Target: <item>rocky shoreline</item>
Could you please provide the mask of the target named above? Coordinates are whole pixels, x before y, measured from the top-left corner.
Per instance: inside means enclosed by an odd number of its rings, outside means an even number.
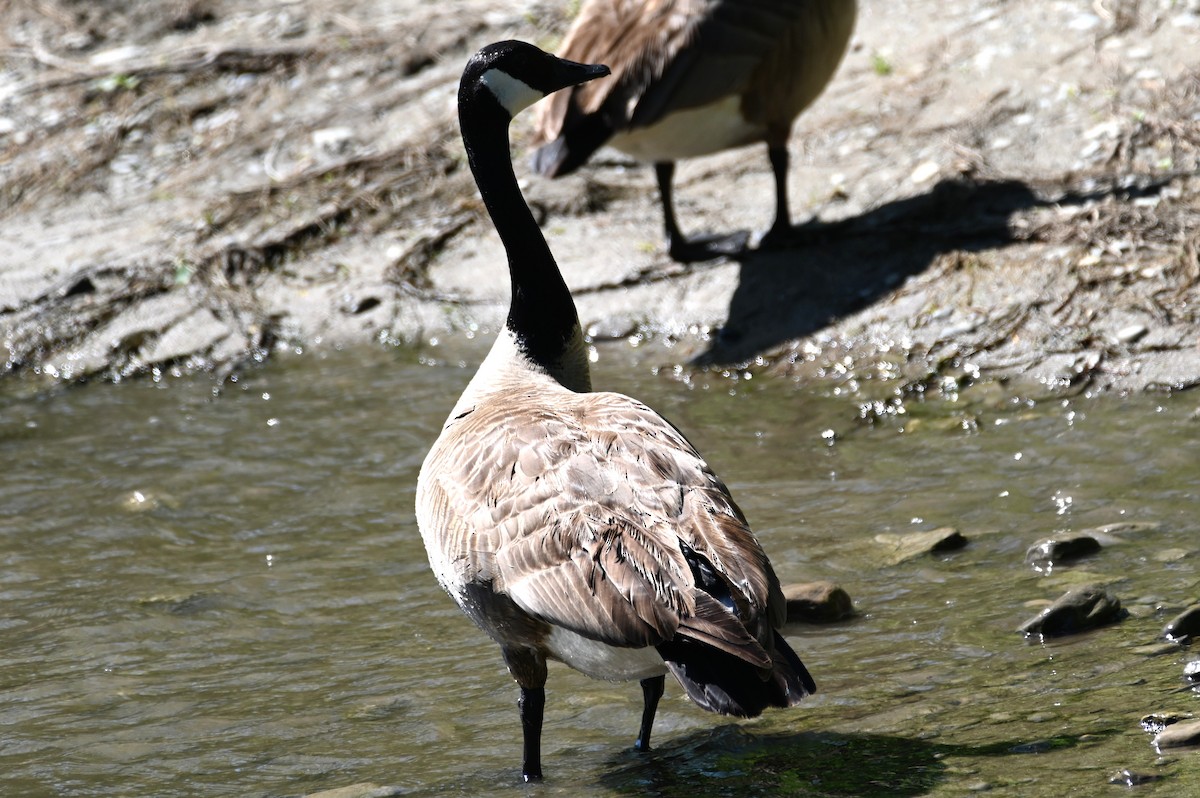
[[[1200,383],[1200,178],[1200,63],[1194,49],[1200,17],[1197,3],[1043,4],[866,2],[850,53],[829,91],[799,122],[793,142],[793,190],[805,214],[788,249],[705,264],[678,266],[661,253],[651,170],[611,156],[561,183],[521,174],[598,347],[615,340],[664,343],[658,358],[697,367],[730,365],[884,396],[912,391],[954,394],[971,383],[1015,380],[1050,392],[1186,389]],[[82,381],[211,370],[224,375],[285,349],[420,342],[493,330],[503,314],[506,290],[498,245],[483,220],[454,129],[453,89],[463,59],[482,42],[515,35],[552,47],[568,20],[562,3],[465,0],[436,6],[396,1],[383,14],[364,2],[269,4],[190,0],[164,15],[146,1],[105,13],[61,1],[11,9],[3,23],[0,86],[0,323],[6,383],[39,389]],[[713,230],[761,229],[767,221],[770,177],[760,153],[734,152],[682,165],[677,193],[691,223]]]

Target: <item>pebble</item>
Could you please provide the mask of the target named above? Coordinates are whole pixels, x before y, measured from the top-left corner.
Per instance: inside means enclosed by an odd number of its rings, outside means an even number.
[[[1117,120],[1109,120],[1093,126],[1083,133],[1083,138],[1090,141],[1101,139],[1114,139],[1121,133],[1121,123]]]
[[[911,182],[918,185],[930,181],[938,175],[940,169],[937,163],[933,161],[927,161],[918,165],[913,171],[910,176]]]
[[[146,55],[146,48],[135,45],[126,45],[115,48],[98,52],[91,56],[90,63],[97,67],[111,67],[123,62],[128,62]]]
[[[789,584],[782,588],[787,604],[787,623],[828,623],[846,619],[854,615],[853,603],[848,593],[835,583],[828,581],[819,581],[808,583]]]
[[[171,508],[178,508],[178,501],[169,495],[140,490],[133,490],[123,496],[120,500],[120,506],[127,512],[136,513],[152,511],[164,505]]]
[[[1116,597],[1099,587],[1089,586],[1070,590],[1033,618],[1022,624],[1017,630],[1028,636],[1055,637],[1075,634],[1118,621],[1127,614]]]
[[[1115,339],[1121,343],[1133,343],[1144,337],[1149,331],[1147,327],[1143,324],[1132,324],[1119,329],[1115,334]]]

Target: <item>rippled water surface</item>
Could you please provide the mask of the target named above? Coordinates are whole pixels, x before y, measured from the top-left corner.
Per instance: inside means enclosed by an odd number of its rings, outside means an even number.
[[[729,483],[785,582],[832,578],[852,594],[860,615],[844,624],[789,629],[790,639],[816,678],[821,692],[800,708],[740,724],[698,710],[669,683],[649,756],[630,752],[641,706],[638,685],[599,683],[554,666],[548,687],[543,786],[520,786],[516,692],[494,647],[457,612],[427,569],[411,506],[418,464],[471,371],[453,363],[422,365],[413,352],[359,350],[273,363],[213,398],[211,378],[87,387],[42,399],[0,399],[0,795],[292,796],[370,781],[416,795],[962,795],[971,791],[1034,796],[1118,794],[1108,778],[1123,768],[1158,779],[1136,794],[1200,795],[1200,752],[1157,754],[1138,719],[1152,711],[1192,712],[1198,700],[1181,679],[1188,651],[1153,646],[1166,620],[1200,598],[1199,426],[1196,395],[1026,403],[990,400],[911,404],[906,414],[867,426],[852,399],[812,395],[787,384],[699,375],[689,386],[621,363],[621,352],[602,357],[596,383],[643,397],[683,428]],[[1122,624],[1061,642],[1029,643],[1013,630],[1047,601],[1084,582],[1105,584],[1132,613]],[[1050,533],[1129,521],[1156,523],[1077,565],[1041,574],[1023,563],[1025,548]],[[954,526],[971,540],[963,551],[892,564],[876,536]]]

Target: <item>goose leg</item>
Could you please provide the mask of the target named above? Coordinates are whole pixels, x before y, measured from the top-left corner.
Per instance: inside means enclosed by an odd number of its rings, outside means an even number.
[[[523,734],[523,753],[522,776],[525,782],[539,781],[543,779],[540,758],[540,741],[545,701],[545,688],[523,688],[518,702]]]
[[[502,652],[509,671],[520,688],[518,704],[523,735],[523,753],[522,776],[525,782],[541,781],[542,777],[540,744],[545,702],[545,684],[547,677],[547,666],[544,657],[532,650],[503,648]]]
[[[776,197],[775,219],[771,227],[763,237],[758,246],[765,249],[776,248],[785,244],[791,230],[787,182],[789,159],[786,143],[779,145],[768,145],[768,155],[775,181]]]
[[[667,240],[670,255],[677,260],[677,249],[686,242],[677,224],[673,208],[673,189],[672,184],[675,167],[674,162],[659,162],[654,165],[664,217],[664,233]]]
[[[684,237],[677,223],[673,207],[673,191],[672,182],[675,169],[674,162],[657,162],[654,165],[664,217],[664,232],[667,240],[668,252],[672,259],[683,263],[709,260],[723,256],[737,255],[745,250],[748,240],[748,234],[743,231],[728,235],[709,235],[688,239]]]
[[[639,751],[650,751],[650,738],[658,704],[664,692],[665,684],[665,676],[662,675],[641,680],[644,699],[644,707],[640,730],[634,748]]]

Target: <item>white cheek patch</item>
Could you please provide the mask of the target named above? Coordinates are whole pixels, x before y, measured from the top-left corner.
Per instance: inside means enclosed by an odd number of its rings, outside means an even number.
[[[508,112],[510,116],[514,116],[537,101],[543,98],[543,93],[531,87],[518,79],[499,69],[490,69],[481,76],[481,81]]]

